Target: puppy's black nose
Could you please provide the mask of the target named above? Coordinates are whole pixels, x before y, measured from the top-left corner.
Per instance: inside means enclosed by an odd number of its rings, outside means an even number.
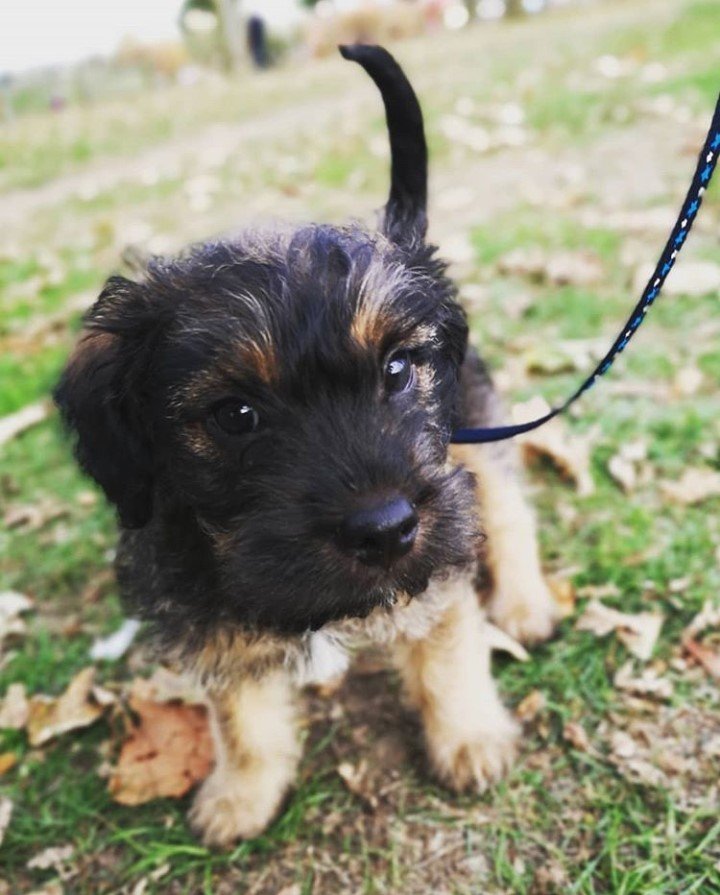
[[[418,527],[418,518],[413,506],[403,497],[397,496],[382,501],[371,506],[353,511],[344,520],[338,533],[340,547],[367,565],[381,565],[387,568],[411,550],[416,538]]]

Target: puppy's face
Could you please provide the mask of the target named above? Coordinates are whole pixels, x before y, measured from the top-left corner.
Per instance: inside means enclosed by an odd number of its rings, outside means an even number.
[[[181,513],[191,515],[211,557],[223,616],[252,627],[290,632],[315,628],[333,619],[365,615],[375,607],[423,591],[432,575],[470,561],[476,544],[471,485],[464,472],[448,469],[446,455],[468,329],[442,268],[424,244],[404,249],[365,231],[310,227],[289,236],[254,237],[244,243],[210,245],[179,261],[151,264],[143,283],[111,280],[88,320],[88,330],[68,368],[58,393],[62,409],[79,434],[79,459],[117,505],[126,526],[160,525]]]

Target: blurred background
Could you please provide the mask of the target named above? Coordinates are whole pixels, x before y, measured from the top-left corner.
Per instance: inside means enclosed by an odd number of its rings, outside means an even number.
[[[221,856],[202,849],[185,826],[187,796],[128,807],[108,784],[133,717],[133,694],[153,670],[139,642],[110,649],[104,642],[124,621],[111,569],[116,533],[114,515],[76,466],[48,397],[87,310],[107,277],[146,253],[166,253],[245,225],[276,220],[374,221],[387,195],[389,153],[380,96],[366,75],[337,57],[337,43],[383,42],[401,61],[422,99],[431,154],[430,235],[450,262],[477,342],[516,416],[566,396],[615,337],[658,255],[682,200],[720,88],[720,7],[717,0],[447,0],[272,2],[241,0],[22,0],[0,9],[0,895],[23,893],[255,893],[522,894],[720,892],[720,706],[717,683],[720,678],[720,204],[715,183],[661,301],[608,377],[565,419],[522,444],[531,492],[540,514],[543,561],[566,616],[559,637],[523,663],[498,655],[500,688],[525,725],[522,760],[509,780],[481,799],[451,797],[426,775],[416,722],[399,707],[397,684],[382,657],[364,657],[337,696],[306,694],[306,762],[284,816],[260,839]],[[597,602],[633,616],[617,629],[579,620]],[[636,625],[643,649],[626,633]]]

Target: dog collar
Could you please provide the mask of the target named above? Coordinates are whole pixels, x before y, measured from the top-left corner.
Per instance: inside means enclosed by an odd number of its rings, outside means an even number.
[[[455,431],[450,441],[456,443],[486,443],[504,440],[534,430],[565,411],[586,392],[609,370],[617,356],[624,350],[644,320],[648,311],[660,294],[666,279],[672,269],[692,227],[715,169],[720,151],[720,100],[719,96],[705,142],[699,157],[695,172],[685,200],[659,260],[640,298],[608,352],[591,373],[566,401],[552,409],[544,415],[526,423],[488,428],[463,428]]]

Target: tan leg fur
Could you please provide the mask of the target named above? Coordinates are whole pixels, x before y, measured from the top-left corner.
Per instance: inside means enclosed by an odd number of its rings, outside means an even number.
[[[426,637],[417,640],[403,639],[396,644],[395,654],[409,701],[419,709],[423,720],[430,760],[439,778],[457,791],[467,790],[482,791],[492,781],[501,777],[513,760],[518,726],[499,699],[490,670],[490,649],[484,630],[484,619],[470,578],[462,578],[446,585],[454,590],[450,604],[433,629]]]
[[[515,448],[507,444],[457,445],[451,448],[452,457],[475,474],[483,529],[487,537],[488,560],[493,581],[493,593],[489,607],[490,617],[512,637],[527,642],[539,641],[549,637],[558,618],[557,608],[542,575],[534,516],[524,497]]]
[[[275,670],[258,679],[246,678],[222,692],[209,693],[209,698],[216,762],[215,768],[197,793],[190,815],[190,823],[202,836],[207,845],[225,846],[240,838],[251,838],[262,832],[278,811],[284,795],[294,778],[300,753],[296,730],[292,687],[288,674],[283,670]]]

